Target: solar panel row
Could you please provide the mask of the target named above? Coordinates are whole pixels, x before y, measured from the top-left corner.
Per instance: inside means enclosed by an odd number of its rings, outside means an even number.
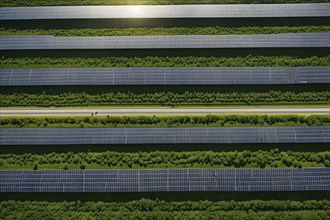
[[[325,17],[330,15],[330,4],[326,3],[324,4],[283,4],[231,5],[173,5],[151,6],[79,6],[57,7],[26,7],[0,8],[0,20],[15,20],[38,19],[89,19],[122,18],[234,18],[265,17]]]
[[[195,191],[294,191],[317,190],[330,190],[330,168],[320,168],[286,169],[278,168],[276,169],[164,169],[142,170],[73,170],[41,171],[0,171],[0,192],[128,192]]]
[[[330,142],[330,126],[318,127],[210,127],[196,128],[192,127],[184,128],[38,128],[34,129],[30,128],[0,129],[0,145],[61,145],[74,144],[78,145],[83,144],[189,144],[232,143],[326,143]]]
[[[289,34],[270,34],[248,35],[192,35],[186,36],[182,35],[166,36],[114,36],[74,37],[56,37],[47,35],[39,36],[0,36],[0,50],[41,50],[48,49],[52,50],[59,49],[157,49],[202,48],[289,48],[330,47],[330,33],[291,33]]]
[[[58,68],[36,69],[0,69],[0,86],[7,86],[45,85],[212,85],[227,85],[260,84],[290,84],[313,83],[330,83],[330,67],[276,67],[272,68],[268,67],[256,67],[220,68],[213,67],[209,68]]]

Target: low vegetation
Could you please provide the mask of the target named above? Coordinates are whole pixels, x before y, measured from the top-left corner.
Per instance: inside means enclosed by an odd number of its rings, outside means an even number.
[[[3,107],[25,106],[38,107],[49,107],[53,106],[58,107],[83,106],[109,106],[113,105],[124,106],[133,106],[131,105],[142,106],[154,105],[161,106],[200,106],[243,105],[304,105],[327,104],[330,102],[330,91],[316,92],[291,92],[269,91],[271,92],[229,93],[188,92],[180,93],[166,92],[139,94],[130,92],[124,93],[106,93],[96,94],[78,93],[48,94],[44,93],[32,94],[24,93],[4,94],[0,94],[0,106]]]
[[[273,149],[269,151],[263,151],[261,150],[252,152],[248,150],[240,152],[214,152],[210,151],[176,152],[157,151],[149,152],[134,152],[130,153],[124,152],[114,152],[108,151],[99,153],[93,152],[83,153],[85,152],[75,153],[71,152],[65,153],[35,154],[0,154],[0,169],[65,169],[122,169],[169,168],[260,168],[266,168],[289,167],[299,168],[306,167],[330,167],[330,152],[302,152],[284,151],[282,152],[277,149]]]
[[[315,66],[329,66],[330,56],[318,57],[314,56],[305,58],[286,56],[249,56],[237,57],[195,57],[191,56],[187,57],[142,57],[144,58],[136,57],[103,57],[99,58],[77,57],[72,58],[70,57],[57,58],[53,57],[39,57],[9,58],[3,57],[0,60],[0,66],[3,68],[80,68],[92,67],[99,68],[124,67],[276,67]]]
[[[166,28],[126,28],[82,29],[27,29],[29,30],[21,29],[10,29],[0,28],[0,35],[43,35],[66,36],[135,36],[158,35],[209,35],[250,34],[269,34],[292,33],[324,32],[330,32],[330,26],[302,26],[298,27],[284,26],[279,27],[240,27],[236,28],[222,27],[194,27],[188,28],[184,27]]]
[[[330,126],[330,117],[327,115],[309,115],[311,116],[297,115],[208,115],[206,116],[136,116],[122,117],[118,116],[82,117],[5,117],[0,117],[0,124],[2,128],[35,128],[39,127],[58,128],[64,128],[83,127],[87,128],[108,127],[206,127],[224,127],[257,126]]]
[[[275,220],[318,219],[330,219],[330,213],[329,208],[330,204],[330,200],[308,200],[300,201],[266,200],[236,201],[219,201],[215,202],[207,201],[188,201],[172,202],[157,200],[142,199],[140,200],[125,202],[102,202],[98,201],[84,202],[77,201],[69,202],[23,201],[4,201],[0,202],[0,218],[5,220],[16,219],[42,219],[46,220],[50,219],[54,220],[71,219],[90,219],[94,220],[99,219],[143,219],[147,220],[174,219],[198,219],[202,220],[215,219],[223,220],[238,219],[271,219]]]
[[[28,1],[24,0],[4,0],[0,2],[0,7],[7,7],[30,6],[57,6],[80,5],[167,5],[172,4],[170,5],[177,4],[259,4],[282,3],[327,3],[327,0],[72,0],[68,1],[64,0],[32,0]]]

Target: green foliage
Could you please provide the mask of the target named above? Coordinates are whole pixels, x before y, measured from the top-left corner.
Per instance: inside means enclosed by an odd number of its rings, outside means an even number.
[[[69,165],[66,163],[63,165],[63,170],[68,170]]]
[[[292,33],[324,32],[330,32],[330,26],[305,26],[293,27],[289,26],[267,27],[239,27],[235,28],[229,27],[185,27],[163,28],[117,28],[91,29],[27,29],[29,30],[21,29],[12,29],[0,28],[0,35],[43,35],[66,36],[136,36],[159,35],[208,35],[249,34],[269,34]]]
[[[97,68],[126,67],[262,67],[266,66],[273,67],[288,66],[286,67],[305,66],[329,66],[330,56],[320,57],[313,56],[311,57],[303,58],[287,56],[250,56],[238,57],[192,57],[194,56],[185,57],[109,57],[94,58],[80,57],[64,57],[60,58],[50,57],[40,57],[32,58],[28,57],[22,58],[9,58],[3,57],[0,60],[0,66],[3,68],[77,68],[93,67]]]
[[[329,151],[314,153],[316,152],[301,152],[285,151],[281,152],[277,149],[273,149],[269,151],[251,151],[247,150],[239,152],[238,151],[228,152],[197,151],[187,152],[169,152],[165,151],[143,152],[117,152],[107,151],[99,153],[97,152],[83,152],[75,153],[71,152],[65,153],[35,154],[0,154],[0,160],[3,165],[0,169],[10,169],[12,168],[29,169],[36,164],[40,164],[46,169],[78,168],[83,169],[93,169],[94,167],[106,169],[113,168],[181,168],[193,167],[204,168],[210,167],[219,168],[235,167],[238,168],[258,167],[262,168],[269,167],[294,167],[299,168],[311,165],[319,167],[329,166],[330,155]]]
[[[42,127],[42,124],[47,124],[47,127],[81,127],[82,124],[85,127],[205,127],[216,127],[263,126],[330,126],[330,117],[327,115],[310,115],[306,116],[302,115],[218,115],[196,116],[191,116],[188,115],[184,116],[119,116],[83,117],[53,117],[49,118],[45,117],[22,117],[18,118],[14,117],[0,117],[0,124],[2,128],[17,128],[24,127],[29,128],[38,127]]]
[[[17,106],[27,106],[48,107],[53,106],[58,107],[81,106],[107,106],[114,105],[129,106],[136,105],[141,106],[145,105],[172,106],[196,106],[200,105],[207,106],[234,105],[285,105],[314,104],[328,104],[330,101],[330,91],[314,92],[289,92],[272,91],[268,92],[232,93],[219,93],[197,92],[192,92],[176,93],[170,92],[148,93],[139,94],[130,92],[124,93],[106,93],[98,94],[76,93],[50,94],[43,93],[35,94],[20,93],[8,94],[0,94],[0,107]]]
[[[282,3],[327,3],[327,0],[68,0],[46,0],[48,1],[42,0],[29,0],[31,1],[23,0],[2,0],[0,3],[0,7],[7,7],[30,6],[58,6],[81,5],[158,5],[181,4],[259,4]]]
[[[33,170],[37,170],[38,168],[38,162],[36,160],[33,165]]]
[[[272,219],[276,220],[317,219],[329,219],[330,215],[329,207],[330,205],[330,200],[315,200],[293,201],[274,200],[228,201],[219,201],[215,202],[207,201],[190,201],[170,202],[159,200],[142,199],[128,202],[102,202],[98,201],[84,202],[77,201],[69,202],[25,201],[6,201],[0,202],[0,219],[41,219],[46,220],[50,219],[54,220],[71,219],[143,219],[147,220],[168,219],[199,219],[203,220],[214,219]]]

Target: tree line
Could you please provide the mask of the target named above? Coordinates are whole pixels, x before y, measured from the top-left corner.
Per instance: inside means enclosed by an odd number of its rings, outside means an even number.
[[[28,1],[24,0],[4,0],[0,2],[0,7],[7,7],[30,6],[54,6],[89,5],[162,5],[185,4],[269,4],[273,3],[277,4],[282,3],[327,3],[327,0],[72,0],[68,1],[62,0],[50,0],[46,1],[42,0],[32,0]]]
[[[130,36],[165,35],[227,35],[231,34],[235,35],[242,34],[269,34],[292,33],[324,32],[330,32],[330,26],[302,26],[294,27],[288,26],[266,27],[238,27],[234,28],[230,27],[218,27],[184,27],[162,28],[163,27],[155,28],[110,28],[94,29],[90,28],[86,29],[12,29],[0,28],[0,35],[43,35],[66,36]]]
[[[71,219],[91,220],[102,219],[142,219],[146,220],[197,219],[205,220],[214,219],[224,220],[241,219],[269,219],[280,220],[284,219],[288,220],[307,219],[329,219],[330,215],[329,207],[330,205],[330,200],[306,200],[302,201],[286,200],[273,200],[227,201],[219,201],[215,202],[207,201],[191,201],[169,202],[161,200],[142,199],[126,202],[94,202],[67,201],[59,202],[35,201],[14,201],[12,200],[0,202],[0,218],[5,220],[18,219],[50,219],[54,220]]]
[[[316,56],[300,58],[302,57],[286,56],[257,56],[247,55],[249,56],[229,57],[195,57],[191,56],[177,57],[104,57],[97,58],[79,57],[34,57],[13,58],[3,57],[0,60],[0,64],[2,68],[83,68],[92,67],[96,68],[129,67],[266,67],[264,66],[272,67],[284,67],[307,66],[328,66],[329,64],[330,56],[318,57]]]
[[[266,168],[289,167],[299,168],[312,166],[321,167],[330,167],[330,151],[320,152],[306,152],[280,151],[278,148],[267,151],[260,150],[254,151],[247,150],[239,152],[238,151],[226,152],[201,151],[183,152],[170,152],[164,151],[142,152],[116,152],[110,151],[100,152],[83,152],[75,153],[71,152],[63,153],[37,154],[25,153],[27,154],[0,154],[0,169],[11,169],[15,168],[26,169],[36,169],[40,168],[49,169],[90,169],[129,168],[187,168],[205,168],[209,167],[220,168]]]
[[[29,128],[38,127],[184,127],[202,127],[206,126],[211,127],[225,127],[256,126],[330,126],[330,117],[327,115],[249,115],[212,115],[211,114],[204,116],[135,116],[101,116],[79,117],[18,117],[0,117],[0,124],[2,128],[14,128],[25,127]]]
[[[143,106],[151,105],[168,106],[197,106],[201,105],[205,106],[236,105],[286,105],[315,104],[328,104],[330,100],[330,91],[314,92],[289,92],[272,91],[268,92],[229,93],[191,92],[178,93],[170,92],[146,93],[139,94],[130,92],[124,93],[119,92],[113,93],[90,94],[86,93],[72,93],[54,94],[38,93],[34,94],[26,93],[0,94],[0,107],[16,106],[57,107],[82,106],[100,106],[113,105],[130,106],[134,105]]]

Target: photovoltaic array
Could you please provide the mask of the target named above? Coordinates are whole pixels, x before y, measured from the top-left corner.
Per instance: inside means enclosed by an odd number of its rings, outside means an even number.
[[[0,171],[0,192],[156,192],[227,191],[231,192],[250,191],[305,191],[314,190],[319,191],[330,190],[330,168],[277,169],[233,169],[169,169],[91,170],[40,170]],[[58,68],[36,69],[0,69],[0,86],[97,85],[119,86],[124,85],[240,85],[330,83],[329,67],[321,67],[187,67],[177,68],[173,67],[113,68]],[[33,145],[101,145],[158,144],[235,144],[318,143],[322,144],[330,143],[330,126],[302,126],[298,127],[187,127],[165,128],[0,128],[0,143],[1,147]],[[159,49],[226,49],[263,48],[269,50],[276,48],[284,48],[289,50],[297,48],[314,49],[330,47],[330,33],[285,33],[283,34],[215,35],[119,36],[64,37],[48,36],[0,36],[0,51],[20,53],[21,50],[106,50]],[[208,19],[265,18],[325,18],[330,16],[330,3],[322,4],[267,4],[219,5],[105,6],[29,7],[0,8],[0,21],[11,22],[60,19],[58,20],[101,19],[137,19],[141,18],[152,19]]]
[[[175,49],[186,48],[188,49],[209,48],[291,48],[330,47],[330,33],[290,33],[288,34],[274,34],[242,35],[180,35],[146,36],[104,36],[82,37],[56,37],[48,35],[34,36],[0,36],[0,50],[39,50],[78,49]]]
[[[102,144],[196,144],[229,143],[325,143],[330,142],[330,127],[315,127],[310,126],[306,127],[213,127],[197,128],[193,127],[183,128],[36,128],[0,129],[1,145],[65,145]]]
[[[264,4],[226,5],[176,5],[148,6],[82,6],[52,7],[28,7],[0,8],[0,20],[18,20],[41,19],[100,19],[123,18],[248,18],[271,17],[326,17],[330,15],[330,6],[329,2],[324,4]]]
[[[47,171],[0,171],[0,192],[157,192],[180,191],[295,191],[318,190],[330,190],[330,168],[278,169],[164,169],[142,170],[69,170]]]
[[[213,85],[234,85],[257,84],[293,84],[316,83],[330,83],[329,67],[258,67],[247,67],[219,68],[215,67],[201,68],[156,68],[57,68],[35,69],[0,69],[0,86],[20,86],[63,85]]]

